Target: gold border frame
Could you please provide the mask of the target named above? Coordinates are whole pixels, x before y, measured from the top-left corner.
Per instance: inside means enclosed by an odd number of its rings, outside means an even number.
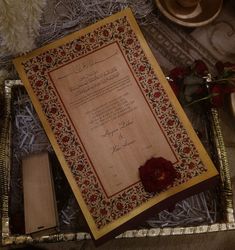
[[[9,216],[8,209],[9,191],[11,160],[11,114],[12,92],[12,88],[23,84],[20,80],[10,80],[5,82],[5,110],[4,112],[0,136],[1,141],[0,148],[0,182],[1,186],[0,213],[2,217],[1,220],[1,241],[2,245],[6,245],[28,243],[49,242],[53,242],[77,240],[91,239],[90,234],[82,232],[61,234],[61,233],[48,236],[44,236],[34,239],[30,236],[26,235],[11,235],[9,225]],[[222,185],[221,196],[225,204],[224,211],[224,217],[226,221],[223,223],[216,223],[209,225],[205,225],[188,227],[156,228],[126,231],[115,238],[149,237],[175,235],[182,235],[231,230],[235,228],[235,223],[233,211],[232,188],[230,178],[228,162],[220,124],[219,115],[216,109],[212,109],[210,113],[210,119],[216,150],[218,157],[219,167]]]

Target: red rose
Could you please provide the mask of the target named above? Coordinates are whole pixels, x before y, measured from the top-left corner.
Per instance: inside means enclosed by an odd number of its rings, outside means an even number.
[[[172,185],[177,175],[177,173],[172,163],[169,161],[161,157],[157,157],[159,158],[152,158],[149,160],[142,166],[139,169],[140,178],[146,192],[159,192],[165,189],[169,186]]]
[[[177,67],[173,69],[169,72],[169,77],[173,79],[173,80],[180,79],[184,78],[187,74],[187,72],[184,68],[178,67]]]
[[[201,60],[196,60],[194,64],[194,67],[193,67],[196,74],[200,76],[205,76],[208,72],[208,68],[205,63]]]

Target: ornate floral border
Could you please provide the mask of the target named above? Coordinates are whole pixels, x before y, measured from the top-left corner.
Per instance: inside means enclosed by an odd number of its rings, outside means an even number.
[[[98,229],[128,213],[151,198],[153,194],[146,193],[140,182],[108,199],[105,195],[99,182],[94,170],[90,165],[87,156],[83,150],[81,144],[57,94],[51,81],[49,75],[50,71],[78,59],[86,54],[101,48],[115,42],[117,42],[122,50],[126,60],[131,67],[142,92],[168,138],[169,143],[178,156],[179,162],[174,165],[180,177],[174,183],[175,186],[182,184],[206,171],[206,168],[201,161],[198,153],[177,115],[164,89],[156,77],[155,73],[126,17],[123,17],[113,22],[106,24],[87,34],[82,36],[75,40],[41,54],[22,63],[34,92],[38,99],[69,167],[80,190]]]

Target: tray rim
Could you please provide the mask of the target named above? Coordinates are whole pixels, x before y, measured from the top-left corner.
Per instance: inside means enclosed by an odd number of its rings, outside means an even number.
[[[46,242],[54,242],[90,239],[91,237],[89,233],[80,232],[74,233],[59,233],[40,237],[35,239],[28,235],[11,235],[9,225],[9,217],[8,213],[9,199],[9,191],[11,160],[11,133],[12,135],[11,117],[12,89],[17,86],[23,86],[23,83],[19,80],[5,80],[5,108],[1,130],[0,131],[0,137],[1,141],[0,148],[0,195],[1,193],[0,202],[0,206],[1,224],[0,228],[1,236],[0,234],[1,244],[4,246],[14,244]],[[223,189],[221,195],[225,205],[224,216],[227,222],[215,223],[206,225],[183,227],[174,227],[156,228],[131,230],[124,232],[115,238],[151,237],[162,236],[195,234],[231,230],[235,229],[235,224],[232,191],[232,187],[230,178],[229,167],[226,151],[221,128],[220,125],[220,120],[218,110],[214,109],[211,109],[210,114],[210,119],[212,131],[214,139],[215,147],[218,159],[220,176]]]

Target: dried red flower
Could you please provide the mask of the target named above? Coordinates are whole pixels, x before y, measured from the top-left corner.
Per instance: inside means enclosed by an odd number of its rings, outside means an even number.
[[[169,77],[174,80],[179,79],[183,79],[187,74],[187,70],[184,68],[178,67],[176,67],[169,72]]]
[[[139,169],[140,178],[146,192],[159,192],[165,189],[173,184],[175,179],[177,175],[177,173],[172,163],[172,162],[167,160],[162,157],[158,157],[156,158],[152,158],[149,160],[142,166]]]
[[[196,74],[200,76],[205,76],[208,72],[208,68],[206,64],[201,60],[196,60],[193,67]]]

